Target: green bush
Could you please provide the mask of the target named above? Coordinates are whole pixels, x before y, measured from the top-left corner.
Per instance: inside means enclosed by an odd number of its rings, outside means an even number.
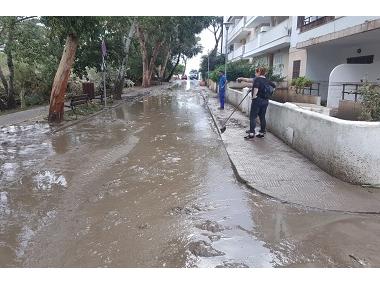
[[[32,95],[25,96],[25,100],[26,106],[31,106],[40,105],[46,102],[46,98],[42,95],[38,94],[30,94]]]
[[[362,104],[362,110],[361,114],[360,119],[370,121],[380,121],[380,86],[367,83],[365,83],[359,90],[362,97],[361,106]]]
[[[313,82],[309,79],[305,77],[298,77],[291,80],[291,86],[294,86],[297,94],[302,93],[303,95],[304,89],[305,87],[309,87],[311,86]]]
[[[267,67],[254,64],[250,63],[246,60],[238,60],[240,61],[232,62],[227,64],[227,77],[228,81],[235,81],[239,77],[252,78],[254,75],[257,67],[263,67],[267,68],[267,72],[266,77],[270,80],[274,82],[281,82],[286,78],[277,74],[273,74],[273,69]],[[210,74],[210,79],[217,83],[219,75],[218,76],[219,71],[224,71],[224,65],[218,65]]]
[[[254,73],[254,66],[247,61],[245,60],[239,60],[241,61],[232,62],[227,64],[227,76],[228,81],[234,81],[239,77],[251,77]],[[218,76],[219,71],[223,71],[226,69],[225,68],[224,64],[216,67],[210,74],[210,79],[216,82],[218,79],[219,74]]]

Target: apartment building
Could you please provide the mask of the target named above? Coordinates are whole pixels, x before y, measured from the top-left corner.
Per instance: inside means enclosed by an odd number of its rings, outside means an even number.
[[[306,76],[318,84],[318,91],[323,101],[327,101],[327,106],[334,108],[338,106],[340,98],[357,100],[355,91],[362,82],[367,81],[380,84],[380,16],[294,16],[286,17],[264,16],[226,16],[224,21],[233,23],[225,37],[228,50],[228,60],[232,61],[244,58],[263,63],[274,68],[276,72],[286,77],[287,81],[300,76]]]
[[[251,61],[267,65],[273,67],[274,72],[283,76],[287,76],[288,64],[288,58],[290,43],[291,17],[263,16],[228,16],[223,19],[233,24],[229,29],[227,35],[223,38],[227,41],[228,61],[235,61],[241,59],[248,59]]]

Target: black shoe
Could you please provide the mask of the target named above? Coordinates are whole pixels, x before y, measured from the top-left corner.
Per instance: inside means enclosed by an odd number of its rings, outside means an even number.
[[[224,108],[220,107],[218,107],[218,110],[224,110]]]
[[[249,128],[248,130],[245,131],[248,135],[250,132]]]
[[[251,140],[255,138],[255,136],[250,134],[248,134],[248,135],[244,137],[244,139],[249,140]]]
[[[264,131],[260,130],[259,133],[262,134],[266,134],[266,131]]]
[[[259,138],[264,138],[264,134],[262,133],[260,133],[255,136]]]

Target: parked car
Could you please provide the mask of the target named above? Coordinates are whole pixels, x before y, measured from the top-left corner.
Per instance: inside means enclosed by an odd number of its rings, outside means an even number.
[[[187,80],[187,75],[185,74],[183,75],[182,75],[181,79],[183,80]]]

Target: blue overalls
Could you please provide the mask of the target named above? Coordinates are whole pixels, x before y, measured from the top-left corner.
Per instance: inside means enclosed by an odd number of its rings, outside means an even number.
[[[221,75],[219,79],[219,91],[220,107],[222,109],[224,109],[225,94],[226,86],[226,79],[225,75]]]

